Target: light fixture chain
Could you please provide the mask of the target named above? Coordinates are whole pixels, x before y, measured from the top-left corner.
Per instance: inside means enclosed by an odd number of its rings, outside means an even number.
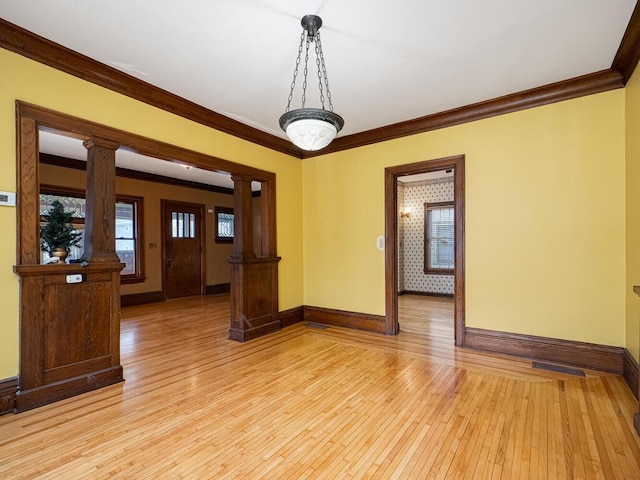
[[[307,80],[308,72],[309,49],[310,47],[310,38],[307,34],[306,41],[306,48],[304,66],[304,73],[302,93],[302,108],[305,109],[306,97]]]
[[[322,72],[320,59],[321,57],[321,47],[319,41],[319,32],[316,32],[316,39],[315,46],[316,60],[317,72],[319,84],[320,100],[322,109],[325,109],[325,99],[323,91]]]
[[[289,94],[287,106],[285,111],[288,112],[290,111],[290,106],[292,101],[296,83],[301,57],[305,35],[305,32],[303,31],[300,38],[300,42],[298,50],[294,72],[292,81],[291,86],[290,94]]]
[[[316,47],[319,52],[320,63],[322,70],[322,75],[324,78],[325,85],[327,98],[329,107],[329,111],[333,112],[333,108],[330,90],[329,89],[329,85],[323,53],[320,37],[320,33],[319,30],[316,34]],[[324,109],[324,102],[323,107]],[[322,92],[322,86],[321,89]]]

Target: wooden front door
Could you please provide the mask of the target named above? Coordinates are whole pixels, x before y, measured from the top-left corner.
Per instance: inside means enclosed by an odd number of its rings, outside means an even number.
[[[203,221],[204,205],[162,200],[164,240],[163,244],[164,282],[165,299],[198,295],[203,294]]]

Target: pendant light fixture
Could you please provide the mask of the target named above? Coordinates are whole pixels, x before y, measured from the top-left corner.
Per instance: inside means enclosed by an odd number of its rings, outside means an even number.
[[[344,118],[333,112],[333,108],[319,31],[322,24],[321,17],[314,15],[306,15],[301,19],[302,31],[286,112],[279,119],[280,126],[295,145],[304,150],[309,151],[320,150],[328,145],[342,128],[344,124]],[[306,94],[310,43],[315,43],[315,51],[320,103],[322,108],[306,108]],[[298,76],[303,50],[305,51],[302,90],[302,107],[294,110],[290,109]],[[328,109],[325,109],[325,95]]]

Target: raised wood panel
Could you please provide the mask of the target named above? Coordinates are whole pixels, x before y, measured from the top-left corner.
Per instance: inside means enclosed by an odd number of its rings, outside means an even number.
[[[613,373],[623,375],[623,348],[536,336],[503,332],[474,328],[466,328],[465,347],[498,353],[511,355],[581,367]]]
[[[234,258],[233,256],[228,259],[231,266],[231,322],[229,333],[229,339],[243,342],[279,330],[280,324],[278,313],[277,282],[279,257],[267,258]]]
[[[119,272],[124,264],[118,263],[89,264],[86,268],[79,265],[24,265],[13,267],[20,277],[21,282],[20,388],[17,397],[17,409],[21,411],[123,380],[119,348]],[[84,281],[78,283],[67,283],[68,275],[80,275]]]
[[[111,281],[98,281],[88,278],[86,282],[71,285],[57,282],[50,286],[45,281],[44,307],[44,364],[45,382],[58,381],[47,377],[50,370],[71,365],[78,371],[73,376],[85,373],[78,363],[88,359],[107,356],[110,352],[110,323],[116,314],[111,310],[110,293]]]
[[[381,333],[386,333],[385,317],[383,316],[359,313],[320,307],[312,306],[304,306],[304,321],[351,328],[364,330]]]

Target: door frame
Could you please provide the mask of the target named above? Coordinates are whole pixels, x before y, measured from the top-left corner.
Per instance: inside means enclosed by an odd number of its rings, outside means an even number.
[[[454,333],[456,346],[464,346],[465,334],[465,239],[464,234],[465,226],[464,222],[465,186],[465,155],[458,155],[385,168],[385,303],[386,307],[385,324],[385,332],[390,335],[399,333],[398,312],[398,237],[397,232],[398,224],[397,181],[398,177],[449,169],[454,169],[455,246],[454,289]]]
[[[167,205],[177,205],[200,209],[200,240],[201,244],[200,261],[200,295],[204,294],[206,290],[206,251],[205,212],[205,205],[201,204],[175,200],[161,199],[161,229],[162,233],[161,250],[162,274],[162,294],[163,300],[167,300],[167,267],[166,260],[167,256],[166,247],[166,232],[167,234],[166,213]]]

